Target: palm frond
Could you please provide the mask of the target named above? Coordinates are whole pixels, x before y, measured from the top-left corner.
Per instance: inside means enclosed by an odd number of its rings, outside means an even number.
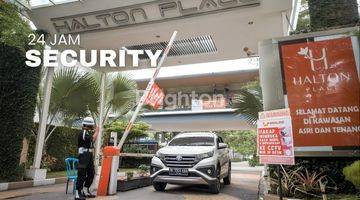
[[[255,89],[242,88],[238,93],[234,95],[233,100],[233,108],[236,108],[236,114],[243,116],[251,125],[255,125],[257,120],[258,120],[258,112],[259,112],[263,111],[263,107],[261,90],[260,87],[253,88]]]
[[[117,113],[119,114],[123,114],[128,112],[135,104],[136,98],[136,82],[124,75],[120,74],[119,73],[112,81],[112,91],[110,99],[107,106],[111,106],[112,110]]]
[[[97,108],[99,103],[99,87],[96,81],[92,75],[88,72],[84,73],[79,73],[76,68],[65,68],[56,72],[54,76],[53,87],[51,98],[50,112],[53,114],[60,113],[66,118],[73,117],[80,117],[87,116],[89,110],[93,112],[97,112]]]

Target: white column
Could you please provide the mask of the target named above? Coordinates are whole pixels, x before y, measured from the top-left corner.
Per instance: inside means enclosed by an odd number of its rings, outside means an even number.
[[[47,70],[45,83],[44,88],[44,97],[42,105],[42,112],[40,117],[40,121],[37,134],[37,138],[35,152],[33,167],[34,168],[40,168],[41,161],[44,143],[46,127],[47,123],[49,108],[51,94],[54,71],[54,67],[48,67]]]
[[[42,105],[42,112],[40,118],[39,125],[37,133],[37,138],[36,142],[35,153],[32,167],[33,171],[31,172],[28,173],[28,176],[34,179],[41,179],[45,178],[46,174],[46,170],[41,172],[36,169],[40,169],[41,160],[43,151],[44,143],[45,138],[47,121],[48,117],[50,100],[51,95],[52,85],[54,73],[54,68],[52,67],[48,67],[46,71],[46,76],[44,88],[44,97]]]
[[[99,164],[100,152],[100,148],[102,143],[103,129],[103,125],[105,110],[105,99],[106,81],[106,74],[105,72],[101,72],[100,94],[100,99],[99,118],[98,124],[99,130],[99,134],[96,141],[95,150],[95,169],[98,170]]]
[[[117,186],[118,176],[117,171],[119,167],[119,156],[114,156],[112,159],[112,163],[111,167],[110,178],[108,190],[108,194],[111,195],[113,195],[117,193]],[[111,132],[111,137],[115,138],[114,139],[114,145],[116,148],[117,140],[117,132]]]
[[[117,139],[118,135],[117,137],[117,132],[111,132],[111,136],[109,137],[114,138],[114,146],[116,146],[118,142],[118,137]]]

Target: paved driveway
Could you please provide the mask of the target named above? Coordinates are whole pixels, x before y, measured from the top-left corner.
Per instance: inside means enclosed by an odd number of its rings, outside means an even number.
[[[168,185],[165,192],[156,192],[152,186],[134,190],[125,192],[120,192],[113,196],[96,198],[93,200],[113,200],[118,199],[141,200],[169,199],[190,200],[214,200],[212,199],[225,200],[239,199],[248,200],[258,200],[258,185],[260,177],[260,172],[257,170],[245,170],[247,169],[238,170],[235,168],[232,173],[232,184],[227,186],[222,185],[222,188],[220,194],[214,195],[207,192],[207,187],[196,186],[196,187]],[[51,185],[53,186],[38,187],[0,192],[0,199],[30,200],[55,200],[74,199],[71,194],[65,195],[65,185],[63,184]]]

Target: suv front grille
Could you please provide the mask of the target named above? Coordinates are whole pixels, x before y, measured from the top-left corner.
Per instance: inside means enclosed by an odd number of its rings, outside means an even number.
[[[194,166],[197,163],[196,158],[196,157],[191,155],[187,155],[181,156],[182,158],[183,159],[179,160],[177,158],[178,155],[166,155],[165,157],[164,164],[168,167],[185,168],[190,168]]]

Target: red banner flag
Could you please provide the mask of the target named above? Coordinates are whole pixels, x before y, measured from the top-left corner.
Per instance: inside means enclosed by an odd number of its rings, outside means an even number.
[[[160,89],[158,85],[154,83],[151,88],[150,93],[149,91],[148,95],[145,100],[145,104],[149,105],[155,108],[156,109],[161,105],[163,100],[165,96],[165,95],[161,89]]]

